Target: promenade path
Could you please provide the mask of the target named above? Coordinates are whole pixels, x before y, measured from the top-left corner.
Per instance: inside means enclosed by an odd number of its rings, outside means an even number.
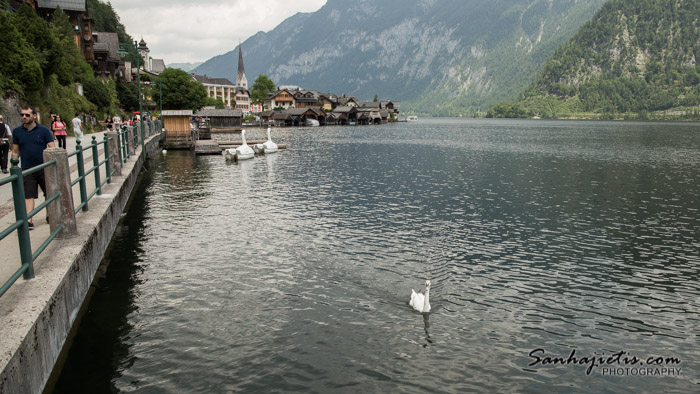
[[[0,241],[0,284],[5,283],[20,267],[20,261],[17,232]],[[12,186],[8,184],[0,187],[0,228],[4,229],[15,222],[14,205],[12,197]],[[50,234],[49,227],[45,219],[45,211],[34,215],[33,222],[36,228],[29,232],[33,251],[46,240]],[[104,134],[107,130],[85,135],[81,143],[84,147],[91,144],[94,135],[100,143],[104,138]],[[77,156],[69,157],[69,164],[71,168],[71,179],[76,179],[78,175],[77,164]],[[84,157],[85,169],[92,168],[92,149],[84,151]],[[86,179],[88,195],[95,190],[94,175],[90,174]],[[75,137],[68,136],[67,141],[67,150],[70,154],[75,151],[76,143]],[[80,196],[79,185],[76,184],[73,188],[74,206],[77,207],[80,203]],[[45,200],[40,190],[39,197],[35,202],[37,206]],[[104,167],[102,165],[101,180],[105,180]],[[103,144],[99,148],[99,155],[103,155]],[[0,178],[11,175],[0,173]],[[7,169],[11,167],[10,162]]]
[[[34,262],[35,278],[27,280],[20,278],[0,298],[0,385],[0,393],[9,394],[39,393],[43,391],[51,373],[91,286],[103,258],[147,158],[160,154],[161,134],[146,136],[144,143],[135,145],[135,150],[123,164],[120,175],[115,175],[110,183],[103,186],[101,195],[94,195],[88,202],[89,211],[81,211],[76,214],[77,234],[67,234],[61,238],[54,239]],[[19,248],[16,230],[0,242],[0,278],[4,283],[20,266]],[[48,238],[50,226],[45,221],[45,211],[34,216],[35,230],[29,232],[33,254]],[[0,189],[0,206],[3,210],[0,219],[5,227],[15,222],[13,203],[11,199],[11,185],[3,185]],[[104,131],[87,135],[83,139],[83,145],[90,144],[94,135],[98,141],[104,141]],[[91,194],[96,188],[93,173],[86,176],[87,194]],[[84,153],[85,170],[89,170],[93,165],[92,151],[87,149]],[[69,161],[72,181],[77,179],[76,157],[71,157]],[[74,208],[80,205],[80,192],[75,185],[72,190]],[[67,153],[75,152],[75,138],[69,138]],[[100,167],[101,183],[106,179],[104,164]],[[104,153],[100,147],[98,154],[99,161],[104,161]],[[156,125],[152,124],[148,130],[153,130]],[[142,155],[142,146],[147,151]]]

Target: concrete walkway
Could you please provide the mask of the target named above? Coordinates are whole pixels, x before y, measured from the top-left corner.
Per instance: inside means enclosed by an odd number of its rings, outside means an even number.
[[[42,393],[94,278],[118,224],[144,163],[141,147],[137,146],[136,152],[123,164],[121,176],[115,176],[112,183],[103,186],[103,194],[94,196],[89,203],[89,211],[76,214],[77,234],[69,238],[55,239],[34,262],[35,278],[29,280],[19,279],[0,299],[0,394]],[[18,248],[16,236],[9,235],[1,244],[0,263],[11,266],[12,273],[19,267],[19,258],[14,250]],[[30,232],[33,251],[47,238],[49,227],[44,220],[44,213],[34,216],[36,229]],[[152,157],[160,152],[160,135],[146,138],[145,145],[147,157]],[[13,213],[2,218],[4,225],[15,221]],[[86,168],[92,168],[92,159],[86,158]],[[88,193],[94,189],[94,179],[88,186]],[[74,199],[79,199],[79,193],[74,189]]]
[[[20,262],[17,231],[0,241],[0,285],[6,282],[20,267]],[[12,187],[9,183],[0,187],[0,229],[6,228],[15,222],[14,205],[12,197]],[[45,220],[46,214],[40,212],[32,219],[36,229],[29,232],[33,251],[45,241],[50,234],[49,227]],[[98,142],[103,141],[105,131],[90,134],[85,136],[82,141],[83,146],[92,144],[92,136],[96,136]],[[76,179],[78,175],[77,166],[77,156],[69,157],[69,164],[71,168],[71,179]],[[92,149],[84,151],[84,161],[86,169],[93,168]],[[95,190],[94,176],[91,174],[86,180],[88,195]],[[77,207],[80,203],[80,195],[79,186],[75,184],[73,188],[74,206]],[[68,137],[66,145],[68,153],[74,152],[76,144],[75,137]],[[40,197],[35,201],[36,207],[45,201],[39,190]],[[99,146],[100,161],[104,160],[103,153],[103,146]],[[101,181],[105,180],[104,168],[102,168]],[[0,173],[2,177],[11,175]],[[8,169],[12,166],[8,162]]]

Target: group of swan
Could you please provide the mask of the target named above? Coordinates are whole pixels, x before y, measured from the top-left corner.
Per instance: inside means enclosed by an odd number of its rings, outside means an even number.
[[[271,140],[270,129],[268,126],[267,132],[268,140],[262,144],[256,144],[254,149],[246,143],[246,130],[241,130],[242,143],[240,147],[225,149],[223,153],[227,160],[245,160],[253,158],[256,152],[265,153],[265,154],[277,152],[278,146]]]

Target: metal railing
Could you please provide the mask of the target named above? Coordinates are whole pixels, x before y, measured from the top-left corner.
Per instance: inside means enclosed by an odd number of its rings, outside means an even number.
[[[71,188],[78,186],[80,197],[80,204],[74,208],[75,215],[81,211],[88,211],[88,202],[96,195],[101,195],[104,185],[110,183],[115,172],[115,165],[120,161],[122,165],[136,152],[140,139],[140,133],[137,127],[122,127],[117,133],[117,148],[115,152],[110,151],[109,143],[113,139],[105,134],[103,141],[97,141],[97,137],[93,136],[90,145],[83,147],[79,139],[76,144],[76,151],[68,154],[67,157],[76,157],[78,175],[75,180],[70,181]],[[23,171],[18,165],[20,161],[16,158],[12,158],[11,163],[10,175],[0,180],[0,187],[11,182],[15,215],[15,222],[0,232],[0,242],[17,230],[20,261],[20,267],[0,288],[0,297],[22,276],[26,279],[34,278],[34,262],[55,238],[65,229],[58,219],[56,228],[36,250],[32,252],[28,222],[34,216],[53,202],[60,198],[71,198],[58,193],[48,196],[45,201],[30,212],[26,212],[23,177],[57,164],[55,159]],[[156,120],[151,126],[145,128],[144,139],[159,133],[161,129],[160,122]],[[84,151],[92,151],[92,167],[86,170]],[[95,188],[89,195],[87,184],[91,173],[94,179]],[[103,152],[100,156],[99,145],[103,145]],[[103,167],[105,179],[101,179],[101,171]],[[134,141],[133,146],[129,144],[130,140]]]
[[[13,158],[11,162],[10,176],[0,180],[0,186],[10,183],[12,184],[15,216],[16,221],[1,232],[0,233],[0,241],[15,231],[17,231],[21,263],[20,267],[0,288],[0,297],[22,276],[26,279],[30,279],[34,277],[34,262],[56,236],[63,230],[63,226],[59,225],[57,229],[32,253],[31,244],[29,234],[28,220],[32,218],[39,212],[51,203],[61,197],[61,193],[56,193],[51,196],[47,196],[46,200],[32,211],[27,214],[26,210],[23,177],[30,174],[44,170],[47,166],[56,165],[56,160],[52,160],[24,171],[18,167],[19,159]]]
[[[68,154],[68,157],[76,156],[78,175],[76,179],[71,181],[71,187],[79,183],[80,199],[80,203],[75,210],[76,215],[80,210],[88,212],[88,201],[96,195],[101,195],[103,186],[108,183],[111,183],[111,178],[114,173],[110,169],[110,161],[115,156],[114,153],[110,154],[108,143],[110,139],[105,133],[103,142],[97,142],[96,137],[92,136],[92,143],[87,148],[92,150],[93,167],[85,171],[84,157],[83,152],[88,149],[82,148],[80,139],[76,141],[76,151]],[[87,195],[87,176],[94,173],[95,189],[91,194]],[[98,144],[104,144],[104,160],[100,161],[99,156]],[[101,183],[100,170],[100,166],[104,163],[106,177],[105,181]]]

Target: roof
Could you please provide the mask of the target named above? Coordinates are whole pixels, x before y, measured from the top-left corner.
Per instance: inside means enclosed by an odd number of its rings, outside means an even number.
[[[162,116],[192,116],[193,112],[192,110],[166,110],[162,111]]]
[[[268,111],[264,111],[260,112],[259,116],[262,117],[269,117],[273,116],[273,115],[275,111],[270,110]]]
[[[196,116],[211,117],[242,117],[243,115],[242,110],[238,109],[201,109],[195,114]]]
[[[108,52],[108,59],[118,61],[120,60],[118,53],[119,47],[119,41],[117,33],[107,32],[93,32],[93,36],[95,36],[93,47],[94,51],[99,52]]]
[[[245,74],[243,59],[242,50],[240,43],[239,45],[239,52],[238,67],[237,78]]]
[[[379,109],[380,107],[380,103],[378,102],[360,102],[359,105],[362,108],[374,108]]]
[[[235,87],[235,84],[226,78],[212,78],[205,75],[204,76],[193,74],[191,74],[194,79],[203,84],[208,85],[227,85],[231,87]]]
[[[338,106],[340,107],[336,107],[333,111],[335,113],[344,113],[357,112],[357,108],[352,106]]]
[[[151,69],[153,72],[160,73],[164,71],[166,67],[165,63],[163,59],[157,59],[153,58],[152,57],[151,62],[152,60]]]
[[[75,11],[86,11],[86,0],[38,0],[37,4],[39,8],[46,8],[54,10],[59,6],[62,10]]]
[[[293,116],[300,116],[304,114],[308,111],[309,111],[309,108],[289,108],[285,111],[289,114]]]
[[[338,97],[338,103],[345,104],[351,101],[358,103],[358,101],[355,97],[349,96],[351,97]]]
[[[272,111],[274,112],[273,117],[273,119],[278,120],[285,120],[289,118],[290,118],[290,114],[284,111]]]

